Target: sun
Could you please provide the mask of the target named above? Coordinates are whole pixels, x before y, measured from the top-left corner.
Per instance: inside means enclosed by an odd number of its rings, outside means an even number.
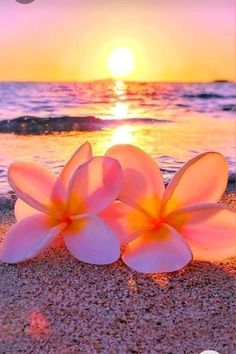
[[[108,61],[108,66],[111,73],[113,77],[118,78],[123,78],[130,74],[133,71],[134,67],[134,56],[131,50],[125,47],[120,47],[115,49],[114,49],[109,56]]]

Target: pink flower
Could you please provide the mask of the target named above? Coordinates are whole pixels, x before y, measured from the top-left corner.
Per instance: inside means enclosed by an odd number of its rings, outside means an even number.
[[[216,204],[225,190],[228,177],[228,164],[221,154],[213,152],[204,153],[191,160],[179,170],[166,189],[158,166],[152,158],[136,147],[129,145],[118,145],[113,147],[108,151],[107,155],[118,160],[122,166],[124,178],[124,183],[119,198],[122,202],[116,202],[101,214],[118,234],[121,244],[127,244],[122,260],[130,267],[140,272],[148,273],[157,272],[172,272],[180,269],[189,263],[192,258],[204,261],[218,261],[235,255],[236,237],[235,233],[236,227],[236,214],[232,209],[224,205]]]
[[[94,264],[108,264],[118,260],[120,253],[120,245],[114,232],[98,214],[116,199],[121,188],[123,179],[121,167],[117,161],[109,157],[92,157],[91,146],[87,142],[78,149],[57,177],[49,170],[37,164],[22,162],[13,163],[9,168],[8,176],[10,184],[20,199],[16,200],[15,213],[18,222],[10,228],[2,243],[0,257],[3,262],[16,263],[32,258],[48,246],[59,234],[63,234],[66,246],[73,256],[82,261]]]

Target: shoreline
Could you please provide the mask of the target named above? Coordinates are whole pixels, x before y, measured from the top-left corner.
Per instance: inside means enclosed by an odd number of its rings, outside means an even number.
[[[0,352],[9,353],[104,353],[171,353],[176,354],[191,353],[195,354],[208,349],[216,350],[220,353],[229,354],[235,351],[234,333],[235,323],[234,313],[235,309],[235,288],[236,258],[217,263],[199,262],[195,261],[180,271],[168,274],[139,274],[129,269],[120,260],[109,266],[92,266],[78,261],[69,254],[63,244],[63,240],[59,238],[50,248],[34,259],[17,265],[0,264],[1,314],[0,324],[1,328]],[[12,191],[0,197],[0,239],[14,220],[13,209],[15,196]],[[220,201],[236,209],[236,193],[227,193]]]

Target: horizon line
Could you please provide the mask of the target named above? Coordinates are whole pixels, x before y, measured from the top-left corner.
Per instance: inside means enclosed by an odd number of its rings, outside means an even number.
[[[87,83],[102,82],[106,82],[110,81],[114,82],[119,81],[127,83],[161,83],[169,83],[176,84],[180,83],[184,84],[191,83],[236,83],[236,79],[234,80],[227,79],[223,79],[201,80],[197,81],[173,80],[174,81],[168,80],[153,81],[137,80],[129,80],[121,79],[109,78],[104,78],[106,79],[83,80],[1,80],[0,78],[0,83],[30,83],[41,84],[46,83],[44,84],[51,83]]]

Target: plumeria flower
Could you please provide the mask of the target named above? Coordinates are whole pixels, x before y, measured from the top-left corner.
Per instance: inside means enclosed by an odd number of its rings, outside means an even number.
[[[98,214],[116,199],[121,188],[123,179],[121,167],[117,161],[109,157],[92,157],[91,146],[87,143],[79,148],[62,170],[58,178],[50,170],[35,163],[19,162],[13,163],[9,168],[8,177],[9,183],[19,198],[15,206],[15,214],[18,222],[12,226],[2,242],[0,255],[1,261],[9,263],[17,263],[31,258],[37,255],[49,245],[59,234],[63,234],[66,246],[72,255],[82,261],[94,264],[108,264],[118,260],[120,253],[120,244],[114,232]]]
[[[158,166],[154,160],[140,149],[130,145],[118,145],[113,147],[108,151],[107,155],[118,160],[123,168],[124,183],[119,196],[120,202],[116,202],[101,214],[116,231],[121,243],[127,245],[123,255],[123,261],[130,267],[137,271],[146,273],[159,272],[172,272],[180,269],[189,263],[192,258],[203,261],[219,261],[235,255],[236,237],[235,233],[236,227],[236,214],[232,209],[224,205],[216,204],[225,190],[228,178],[228,169],[227,162],[221,154],[214,152],[204,153],[192,159],[180,169],[166,189]]]

